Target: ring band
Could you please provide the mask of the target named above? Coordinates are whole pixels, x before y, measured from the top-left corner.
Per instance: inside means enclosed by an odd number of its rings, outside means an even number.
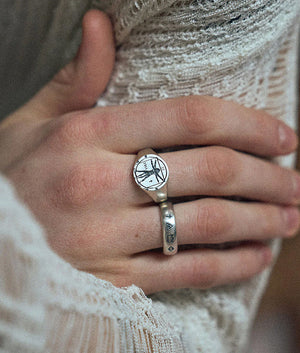
[[[173,206],[171,202],[164,202],[159,204],[161,213],[161,218],[163,237],[163,251],[165,255],[175,255],[177,252],[177,248],[178,248],[177,244],[176,227],[175,216]]]
[[[142,189],[157,203],[163,202],[167,200],[167,183],[169,176],[169,170],[167,165],[165,161],[157,154],[151,149],[144,149],[138,153],[134,167],[133,172],[134,179],[138,186]]]

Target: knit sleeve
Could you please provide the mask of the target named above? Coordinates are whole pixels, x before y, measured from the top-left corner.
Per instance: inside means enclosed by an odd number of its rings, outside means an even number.
[[[176,326],[172,325],[167,312],[147,298],[140,289],[134,286],[120,289],[87,273],[77,271],[51,251],[44,239],[43,231],[26,208],[17,199],[10,185],[4,178],[0,176],[0,340],[0,352],[14,353],[18,352],[29,353],[45,352],[50,353],[70,353],[153,352],[187,352],[183,336]]]

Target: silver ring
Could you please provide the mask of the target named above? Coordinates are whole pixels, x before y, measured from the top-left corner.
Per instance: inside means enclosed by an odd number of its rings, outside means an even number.
[[[144,149],[138,153],[135,164],[133,170],[133,174],[135,181],[139,187],[145,191],[156,203],[160,203],[167,200],[167,183],[169,176],[169,170],[167,165],[165,161],[157,154],[151,149]]]
[[[159,204],[161,213],[161,218],[163,237],[163,251],[165,255],[175,255],[177,252],[178,247],[177,243],[176,228],[175,216],[173,206],[171,202],[164,202]]]

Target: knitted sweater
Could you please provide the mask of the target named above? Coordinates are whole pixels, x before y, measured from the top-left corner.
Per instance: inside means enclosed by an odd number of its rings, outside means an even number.
[[[264,109],[295,127],[297,49],[300,7],[299,0],[46,0],[2,0],[0,6],[0,116],[4,116],[27,100],[36,91],[62,66],[72,57],[80,41],[80,21],[87,8],[98,7],[111,15],[115,31],[117,48],[116,66],[107,90],[99,100],[97,105],[116,105],[193,94],[208,94],[236,101],[247,106]],[[246,282],[206,291],[187,289],[157,293],[148,299],[138,287],[118,288],[107,282],[73,268],[54,253],[47,245],[42,228],[38,225],[33,216],[18,199],[5,179],[0,178],[0,352],[79,352],[179,352],[232,353],[244,351],[250,326],[260,297],[267,281],[269,270]],[[282,163],[292,166],[292,157],[278,159]],[[278,242],[273,242],[274,253],[278,252]]]

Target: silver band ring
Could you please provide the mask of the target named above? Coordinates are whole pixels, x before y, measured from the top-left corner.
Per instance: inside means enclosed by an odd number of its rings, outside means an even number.
[[[177,252],[178,247],[177,244],[176,227],[175,216],[173,206],[171,202],[164,202],[159,204],[161,213],[161,218],[163,237],[163,251],[165,255],[175,255]]]
[[[165,161],[157,154],[151,149],[144,149],[138,153],[134,167],[133,172],[134,179],[138,186],[142,189],[157,203],[163,202],[167,200],[167,183],[169,176],[169,170],[167,165]]]

